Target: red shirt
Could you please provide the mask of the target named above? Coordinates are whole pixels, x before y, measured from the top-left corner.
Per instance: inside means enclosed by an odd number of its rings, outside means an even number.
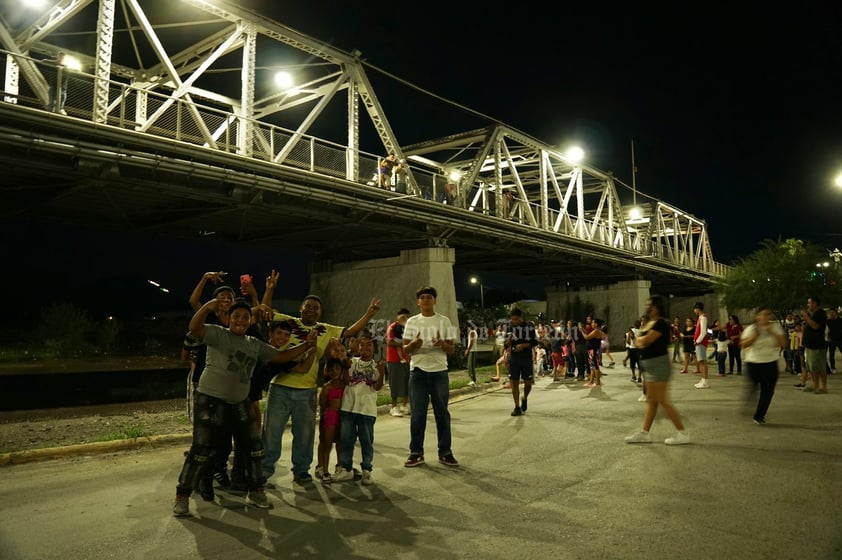
[[[388,327],[386,333],[386,363],[401,363],[407,361],[407,360],[402,348],[393,347],[389,343],[394,340],[403,338],[404,326],[394,320]]]

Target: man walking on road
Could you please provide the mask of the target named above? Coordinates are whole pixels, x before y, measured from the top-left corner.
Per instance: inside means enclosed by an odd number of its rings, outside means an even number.
[[[511,312],[507,345],[510,349],[509,362],[512,395],[516,406],[510,415],[515,416],[521,416],[527,409],[527,401],[534,380],[533,357],[533,350],[539,343],[535,328],[532,324],[528,324],[523,321],[521,309],[514,308]],[[520,400],[520,379],[524,382],[523,398]]]

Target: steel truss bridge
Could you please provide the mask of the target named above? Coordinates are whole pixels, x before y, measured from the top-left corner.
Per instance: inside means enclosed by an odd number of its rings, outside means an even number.
[[[172,237],[212,236],[241,244],[312,251],[317,264],[397,255],[401,249],[446,245],[456,249],[457,267],[527,274],[577,288],[645,277],[664,293],[699,293],[728,270],[713,258],[705,222],[663,201],[647,198],[639,217],[631,218],[632,204],[622,201],[612,174],[570,159],[565,153],[507,125],[484,118],[468,131],[455,130],[430,140],[402,143],[387,114],[374,88],[374,70],[357,51],[347,53],[225,0],[59,0],[37,15],[5,2],[0,9],[0,42],[5,80],[0,105],[0,161],[4,166],[0,212],[4,220],[53,221]],[[409,161],[405,195],[391,179],[386,189],[378,185],[379,159],[389,152]],[[299,76],[298,86],[284,90],[261,85],[280,59]],[[49,109],[51,87],[60,91],[67,84],[67,99],[63,108]],[[80,63],[80,68],[58,67],[53,61],[60,50]]]

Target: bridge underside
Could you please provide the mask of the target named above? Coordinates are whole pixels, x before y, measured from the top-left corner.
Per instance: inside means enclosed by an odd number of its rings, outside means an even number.
[[[169,238],[191,239],[206,238],[260,248],[280,247],[312,252],[314,259],[340,262],[397,255],[401,250],[440,245],[456,249],[457,269],[502,272],[546,279],[548,284],[567,285],[573,289],[639,278],[650,279],[654,291],[679,295],[710,291],[710,278],[671,267],[655,259],[631,255],[574,239],[560,246],[557,235],[494,218],[474,215],[471,229],[454,226],[464,220],[463,209],[416,197],[405,197],[349,181],[287,169],[280,177],[276,168],[231,154],[224,166],[207,158],[207,150],[192,145],[127,134],[112,138],[106,129],[92,129],[89,123],[79,124],[72,144],[67,142],[67,122],[58,132],[50,115],[33,109],[25,127],[0,129],[0,162],[3,166],[1,217],[8,222],[53,222]],[[21,108],[4,113],[0,122],[10,123]]]

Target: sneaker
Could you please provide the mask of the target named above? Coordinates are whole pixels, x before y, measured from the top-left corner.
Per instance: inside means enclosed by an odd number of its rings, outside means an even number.
[[[673,436],[664,440],[665,445],[676,445],[689,444],[690,442],[689,434],[685,431],[686,432],[678,432]]]
[[[342,469],[342,470],[331,477],[333,482],[341,482],[350,481],[354,480],[354,474],[353,470]]]
[[[520,407],[522,412],[526,412],[527,410],[527,400],[528,399],[524,398],[522,399],[521,400],[521,407]]]
[[[522,415],[522,411],[520,407],[515,407],[513,411],[511,412],[511,416],[520,416]]]
[[[804,392],[813,392],[814,390],[815,389],[811,386],[806,386],[801,390]]]
[[[698,389],[705,389],[710,387],[708,382],[704,379],[703,379],[698,382],[698,383],[694,384],[694,387]]]
[[[651,443],[651,436],[649,432],[640,431],[632,435],[625,437],[625,443]]]
[[[362,485],[367,486],[371,485],[374,483],[371,475],[371,471],[365,470],[362,471],[361,483]]]
[[[67,114],[67,112],[63,109],[59,111],[60,114],[66,116]]]
[[[324,467],[317,466],[315,470],[315,478],[321,480],[326,476],[330,476],[324,471],[326,470],[322,468]]]
[[[443,456],[439,456],[439,463],[449,466],[454,467],[460,466],[458,462],[451,453]]]
[[[766,424],[766,423],[765,419],[759,419],[755,418],[754,420],[753,418],[754,423],[758,425],[762,425]]]
[[[423,455],[410,455],[403,465],[406,467],[415,467],[424,464],[425,460]]]
[[[390,415],[394,417],[402,417],[403,415],[398,407],[395,406],[390,408]]]
[[[294,481],[301,483],[310,483],[313,481],[313,477],[307,472],[303,472],[301,473],[297,473],[294,477]]]
[[[172,510],[174,516],[179,517],[185,516],[189,515],[189,496],[184,494],[177,494]]]
[[[215,497],[212,479],[201,478],[198,482],[198,490],[202,498],[206,501],[213,501]]]
[[[800,383],[794,385],[795,388],[804,388],[806,384]]]
[[[409,415],[410,413],[410,411],[407,405],[399,405],[399,409],[402,414],[405,415]]]
[[[475,387],[477,383],[472,380],[466,385],[470,387]]]
[[[644,394],[640,394],[642,395],[638,398],[638,402],[647,402],[648,400],[646,395]]]
[[[246,498],[246,503],[262,509],[272,509],[273,505],[263,489],[249,491],[249,492]]]
[[[213,478],[221,488],[228,488],[230,485],[230,478],[225,470],[215,471],[213,475]]]

